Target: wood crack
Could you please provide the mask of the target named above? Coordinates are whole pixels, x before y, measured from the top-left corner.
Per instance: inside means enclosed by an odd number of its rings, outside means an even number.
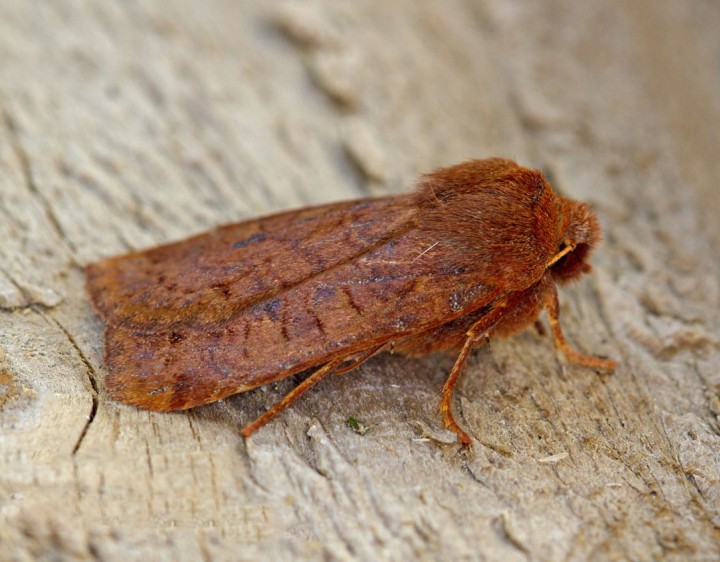
[[[99,405],[99,394],[97,380],[97,375],[93,367],[70,332],[55,318],[50,315],[46,315],[39,312],[46,321],[50,321],[60,329],[66,337],[82,362],[86,368],[86,372],[91,390],[91,407],[85,423],[72,450],[72,455],[76,456],[96,416]]]

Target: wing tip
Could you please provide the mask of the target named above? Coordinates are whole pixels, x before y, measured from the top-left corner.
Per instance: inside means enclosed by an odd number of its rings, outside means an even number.
[[[105,387],[110,397],[114,400],[145,410],[165,412],[184,408],[173,406],[175,393],[173,384],[163,386],[146,384],[149,381],[133,380],[132,376],[114,373],[109,373],[105,380]]]

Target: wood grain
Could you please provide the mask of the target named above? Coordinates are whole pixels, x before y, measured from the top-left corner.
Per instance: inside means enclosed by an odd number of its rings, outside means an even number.
[[[549,0],[525,5],[500,2],[248,2],[179,0],[119,3],[60,0],[50,3],[5,2],[0,12],[0,559],[109,560],[401,560],[405,559],[516,560],[708,560],[720,558],[720,374],[720,271],[717,180],[720,112],[717,97],[720,10],[712,3],[638,2]],[[185,237],[213,226],[290,207],[406,190],[419,173],[460,159],[501,155],[543,169],[562,194],[593,203],[607,237],[593,257],[595,275],[561,295],[563,324],[575,347],[621,359],[614,376],[603,377],[556,359],[549,337],[530,332],[492,345],[471,358],[458,393],[463,423],[478,439],[472,455],[444,443],[437,421],[437,394],[453,360],[438,356],[415,360],[385,355],[369,361],[359,372],[326,380],[245,445],[237,431],[296,384],[287,380],[208,406],[176,414],[147,413],[110,401],[103,390],[102,325],[83,294],[82,266],[103,257]],[[344,425],[350,415],[370,427],[363,436]]]

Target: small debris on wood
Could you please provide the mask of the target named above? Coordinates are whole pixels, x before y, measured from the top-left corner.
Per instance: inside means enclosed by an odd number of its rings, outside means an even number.
[[[364,423],[356,418],[350,415],[345,421],[346,425],[354,432],[360,435],[365,435],[369,429],[369,426]]]
[[[567,458],[570,455],[566,452],[562,452],[557,454],[542,458],[537,460],[537,462],[546,464],[555,463],[559,462]]]

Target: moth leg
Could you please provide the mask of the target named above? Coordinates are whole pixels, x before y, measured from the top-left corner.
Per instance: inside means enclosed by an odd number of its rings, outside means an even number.
[[[343,366],[333,371],[333,374],[344,374],[358,367],[363,363],[378,353],[384,348],[386,344],[384,343],[371,349],[367,352],[352,361],[349,365]]]
[[[460,373],[473,346],[482,339],[488,338],[488,332],[499,319],[504,311],[504,303],[498,303],[494,308],[474,324],[470,328],[466,333],[466,339],[447,379],[443,387],[440,408],[446,427],[456,433],[463,446],[468,446],[472,444],[472,439],[456,422],[452,413],[452,395]]]
[[[241,430],[242,435],[247,438],[258,429],[267,423],[288,407],[303,394],[314,386],[327,375],[333,371],[343,360],[336,360],[328,363],[319,368],[285,396],[282,400],[277,403],[251,423]]]
[[[584,366],[604,369],[612,372],[616,368],[617,362],[581,353],[572,348],[566,340],[562,331],[559,320],[560,307],[556,288],[553,283],[546,293],[545,305],[555,347],[563,353],[569,362]]]
[[[456,433],[463,446],[468,446],[472,444],[472,440],[468,434],[458,425],[453,416],[451,407],[452,403],[452,395],[460,373],[466,361],[467,357],[475,342],[473,338],[467,337],[463,346],[443,387],[440,408],[444,421],[446,427]]]

